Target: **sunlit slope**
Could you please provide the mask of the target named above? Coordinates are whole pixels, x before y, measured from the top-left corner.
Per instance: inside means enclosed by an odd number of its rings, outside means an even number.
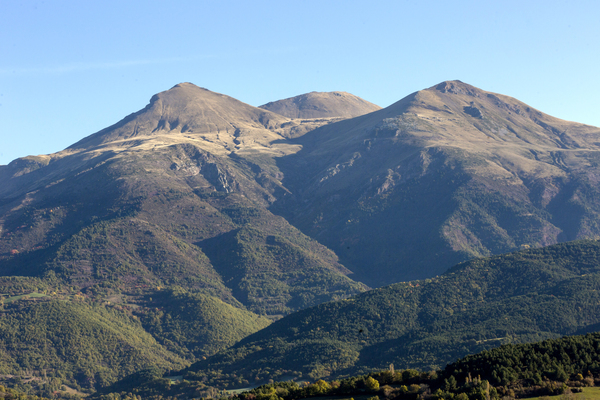
[[[284,116],[288,118],[300,118],[304,119],[321,118],[349,118],[358,116],[372,112],[382,108],[349,93],[343,92],[312,92],[305,94],[272,102],[259,107],[268,110]]]
[[[62,377],[66,383],[76,382],[84,387],[104,386],[139,369],[139,365],[153,365],[165,369],[180,368],[186,364],[185,360],[163,347],[149,334],[144,330],[137,318],[115,309],[109,309],[100,305],[92,305],[79,301],[42,300],[34,301],[21,300],[6,309],[0,321],[0,351],[3,355],[2,374],[17,374],[25,370],[38,371],[46,370],[47,377]]]

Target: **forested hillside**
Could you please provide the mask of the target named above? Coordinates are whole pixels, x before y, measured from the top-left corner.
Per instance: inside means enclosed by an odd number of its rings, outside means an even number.
[[[308,379],[351,374],[387,367],[391,362],[398,368],[436,369],[461,357],[508,343],[531,342],[594,329],[600,321],[600,243],[595,241],[579,241],[475,260],[460,264],[437,278],[396,284],[367,292],[350,299],[328,303],[295,313],[246,338],[231,348],[191,366],[186,372],[187,379],[209,380],[218,386],[235,387],[285,376]]]
[[[233,397],[242,400],[290,400],[317,397],[367,398],[404,399],[422,399],[451,400],[521,398],[536,396],[562,395],[566,398],[572,398],[572,394],[584,392],[583,398],[588,398],[586,390],[600,383],[600,333],[595,333],[525,344],[507,344],[495,349],[468,356],[437,370],[396,369],[392,364],[386,370],[372,371],[367,374],[338,379],[320,379],[312,383],[305,381],[272,382],[241,393]],[[109,399],[136,395],[151,399],[205,397],[217,398],[231,393],[210,388],[198,381],[179,381],[174,384],[149,370],[138,374],[93,396],[94,398]]]
[[[235,343],[244,337],[268,325],[268,319],[232,306],[215,297],[198,293],[191,293],[181,288],[157,290],[154,299],[147,294],[133,295],[116,295],[112,289],[81,292],[70,286],[63,285],[52,273],[42,278],[8,277],[0,278],[2,292],[0,298],[0,375],[20,375],[33,374],[40,379],[39,385],[48,385],[57,380],[78,389],[92,389],[105,386],[144,367],[153,366],[163,371],[180,369],[192,361],[212,354]]]

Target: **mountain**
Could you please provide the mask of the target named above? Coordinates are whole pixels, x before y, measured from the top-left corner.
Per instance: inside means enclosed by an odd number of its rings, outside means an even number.
[[[16,160],[5,167],[0,210],[3,239],[0,243],[0,270],[4,274],[23,274],[40,276],[50,269],[78,288],[90,288],[110,282],[120,290],[131,291],[135,288],[179,285],[186,289],[202,290],[237,307],[247,307],[252,311],[275,316],[334,298],[347,296],[360,292],[365,287],[345,277],[351,272],[337,262],[335,254],[296,229],[284,219],[269,212],[268,207],[284,189],[279,182],[280,174],[273,165],[273,156],[297,151],[297,146],[280,143],[292,127],[278,128],[286,118],[189,84],[182,84],[153,97],[146,108],[52,156]]]
[[[284,175],[282,184],[288,189],[271,208],[308,235],[335,251],[344,265],[355,273],[353,277],[371,286],[379,286],[395,282],[432,277],[441,273],[454,264],[471,258],[503,253],[525,247],[540,247],[563,241],[600,235],[600,206],[598,189],[600,128],[565,121],[546,115],[513,98],[484,91],[459,81],[448,81],[410,95],[390,106],[372,113],[323,126],[289,142],[303,147],[301,151],[277,159],[277,165]]]
[[[348,118],[355,117],[381,109],[382,108],[349,93],[336,91],[334,92],[313,92],[278,101],[268,103],[259,107],[259,108],[271,111],[289,118],[309,119],[318,118]]]
[[[98,321],[113,313],[137,337],[152,337],[157,347],[136,347],[143,364],[116,366],[117,357],[97,366],[88,361],[108,345],[93,338],[95,330],[86,331],[87,353],[47,358],[45,354],[62,354],[59,339],[21,345],[16,339],[6,349],[11,371],[47,370],[85,388],[103,386],[136,368],[154,365],[166,370],[200,361],[281,317],[327,302],[350,298],[376,286],[418,278],[431,278],[466,259],[598,235],[598,128],[552,118],[512,98],[487,92],[458,81],[448,81],[408,96],[389,107],[344,120],[332,105],[326,118],[290,118],[184,82],[154,96],[143,109],[57,153],[18,159],[0,168],[0,276],[7,285],[0,294],[5,299],[2,316],[18,322],[46,309],[46,302],[65,302],[73,326],[92,324],[85,316]],[[305,354],[314,350],[311,343],[298,347],[290,366],[311,358],[305,373],[351,368],[362,355],[355,344],[339,347],[336,341],[318,348],[325,354],[336,352],[339,366]],[[530,335],[554,336],[586,323],[569,319],[565,325],[540,325]],[[426,365],[438,363],[440,355],[458,356],[440,345],[435,356],[419,355],[414,360]],[[113,335],[111,353],[123,354],[134,345]],[[398,303],[398,313],[419,303],[403,286],[409,303]],[[384,354],[375,341],[364,339],[370,355]],[[45,338],[61,337],[50,322]],[[260,332],[275,332],[281,323]],[[115,320],[106,322],[117,333]],[[314,98],[307,103],[320,107]],[[574,318],[557,311],[561,318]],[[99,368],[115,371],[106,375]]]
[[[324,304],[294,313],[247,337],[234,346],[188,368],[185,378],[222,387],[253,384],[271,379],[275,380],[332,378],[388,368],[391,363],[398,369],[416,368],[422,370],[435,370],[464,356],[509,343],[529,342],[595,330],[600,322],[600,294],[600,241],[577,241],[465,262],[436,278],[397,284],[363,293],[352,298]]]
[[[331,300],[348,297],[366,290],[366,286],[347,277],[351,272],[338,262],[337,255],[268,210],[284,187],[280,184],[281,174],[275,166],[274,157],[296,152],[299,146],[286,144],[286,139],[327,121],[313,121],[303,124],[187,83],[154,96],[146,108],[56,154],[18,159],[0,168],[0,275],[8,280],[20,276],[19,284],[2,287],[1,297],[8,299],[34,294],[44,287],[44,297],[7,302],[1,315],[26,327],[32,320],[27,316],[45,313],[46,301],[64,301],[71,325],[87,327],[75,352],[62,353],[59,328],[49,321],[42,335],[19,344],[16,336],[0,340],[0,352],[10,359],[10,372],[47,369],[74,385],[89,388],[103,386],[126,374],[151,364],[169,370],[210,355],[290,312]],[[157,348],[136,347],[126,340],[111,339],[111,348],[94,338],[93,321],[100,320],[118,330],[105,316],[114,314],[131,325],[126,327],[144,342],[155,341]],[[135,361],[114,357],[100,364],[112,373],[106,374],[87,361],[107,352],[114,354],[136,354]],[[88,305],[100,311],[87,313]]]
[[[300,234],[294,244],[311,243],[329,254],[318,263],[332,263],[327,269],[374,287],[396,282],[435,276],[456,263],[472,258],[600,235],[598,192],[598,128],[552,118],[508,96],[491,93],[458,81],[448,81],[410,95],[388,107],[353,118],[292,119],[186,83],[154,96],[146,108],[58,153],[16,160],[0,169],[0,224],[4,232],[0,250],[6,257],[12,250],[30,252],[48,242],[47,232],[25,233],[26,220],[19,217],[42,196],[54,205],[43,210],[59,208],[61,203],[77,201],[81,213],[58,225],[71,228],[91,214],[104,219],[108,210],[143,209],[144,215],[159,226],[185,224],[207,232],[184,239],[221,261],[231,289],[248,292],[238,286],[250,271],[234,275],[229,258],[216,255],[218,236],[230,246],[233,230],[250,223],[265,247],[275,232],[288,240]],[[307,104],[318,108],[318,94],[334,109],[336,95],[312,93],[281,101],[285,104]],[[164,198],[150,207],[150,197],[163,192],[177,193],[174,198]],[[102,193],[86,199],[93,180],[102,188]],[[162,207],[173,200],[182,203],[163,214]],[[240,212],[256,216],[230,223]],[[267,312],[280,315],[287,306]],[[257,226],[272,227],[267,233]],[[296,232],[289,238],[286,228]]]
[[[165,92],[160,93],[152,97],[149,104],[142,110],[127,117],[116,124],[85,138],[70,147],[71,150],[98,148],[131,148],[142,150],[140,139],[150,140],[145,147],[154,149],[189,141],[214,154],[224,155],[236,150],[262,149],[269,148],[274,151],[271,142],[284,137],[282,131],[276,132],[272,130],[288,120],[280,115],[248,105],[230,97],[201,88],[189,83],[182,83]]]

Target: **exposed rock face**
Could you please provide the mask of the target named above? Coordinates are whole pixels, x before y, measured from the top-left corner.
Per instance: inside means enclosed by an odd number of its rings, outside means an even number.
[[[472,116],[473,117],[482,119],[482,114],[480,110],[476,107],[472,106],[465,106],[463,109],[465,113]]]

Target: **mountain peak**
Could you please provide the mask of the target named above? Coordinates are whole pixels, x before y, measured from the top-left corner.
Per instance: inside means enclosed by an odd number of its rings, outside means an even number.
[[[208,103],[219,102],[233,103],[238,106],[246,104],[236,99],[217,92],[214,92],[206,88],[198,86],[189,82],[182,82],[165,91],[155,94],[151,99],[149,105],[159,99],[170,103],[170,106],[175,107],[181,106],[185,108],[195,104],[198,105],[208,105],[206,104],[198,104],[198,102]]]
[[[462,94],[470,95],[476,97],[481,90],[471,85],[465,83],[459,80],[454,80],[450,81],[445,81],[438,84],[434,86],[435,90],[439,91],[443,93]]]
[[[69,149],[90,149],[98,146],[127,147],[145,142],[152,141],[152,146],[162,146],[191,140],[211,151],[228,153],[244,147],[244,143],[259,146],[266,146],[271,142],[282,137],[273,130],[289,119],[278,114],[249,105],[231,97],[205,89],[188,82],[175,85],[170,89],[152,96],[148,105],[143,109],[125,118],[116,124],[94,134],[73,145]]]
[[[182,82],[180,83],[175,85],[171,88],[181,88],[188,87],[195,88],[199,88],[207,90],[208,89],[202,88],[190,82]]]
[[[320,118],[350,118],[366,114],[382,108],[378,106],[350,93],[337,91],[329,92],[313,92],[273,102],[260,106],[260,108],[271,111],[289,118],[303,118],[307,119]]]
[[[600,129],[551,117],[511,97],[485,91],[459,81],[446,81],[407,96],[390,106],[370,114],[326,125],[303,136],[298,142],[304,149],[288,161],[283,172],[288,179],[287,189],[298,194],[295,200],[303,209],[286,216],[304,231],[318,238],[339,255],[343,263],[368,285],[377,286],[395,280],[423,278],[425,269],[439,274],[449,259],[458,260],[513,249],[522,244],[537,246],[558,242],[563,237],[576,238],[588,233],[583,228],[547,218],[544,213],[560,213],[560,207],[549,209],[572,197],[564,184],[575,178],[575,171],[583,176],[582,181],[599,182],[596,174]],[[372,265],[403,265],[396,271],[390,266],[388,278],[370,273]],[[478,211],[488,205],[476,205],[484,199],[512,211]],[[448,249],[432,255],[428,246],[436,240]],[[414,235],[426,221],[439,221],[424,229],[420,239]],[[365,210],[378,216],[376,222],[364,216]],[[525,233],[520,230],[524,220],[531,221]],[[422,193],[417,202],[408,193]],[[586,186],[582,193],[595,190]],[[283,202],[276,207],[284,208]]]

